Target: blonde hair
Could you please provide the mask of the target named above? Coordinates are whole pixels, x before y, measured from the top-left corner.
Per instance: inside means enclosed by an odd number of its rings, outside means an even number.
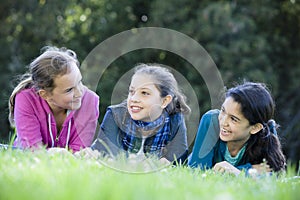
[[[9,121],[12,127],[14,124],[14,111],[15,97],[17,93],[25,89],[34,88],[37,92],[40,88],[46,90],[50,92],[55,88],[54,80],[57,76],[65,74],[69,72],[70,62],[75,62],[79,68],[79,62],[75,52],[69,49],[46,46],[46,47],[42,48],[43,53],[32,61],[29,66],[29,72],[23,75],[22,79],[19,83],[14,89],[9,99]]]
[[[181,112],[185,114],[189,114],[191,111],[190,107],[187,104],[185,95],[179,90],[177,81],[176,80],[172,73],[166,68],[154,63],[155,64],[140,64],[136,66],[134,75],[135,74],[144,74],[149,75],[156,81],[155,85],[158,89],[160,91],[161,97],[166,97],[164,96],[171,95],[172,97],[172,102],[166,107],[166,111],[170,114],[173,114]]]

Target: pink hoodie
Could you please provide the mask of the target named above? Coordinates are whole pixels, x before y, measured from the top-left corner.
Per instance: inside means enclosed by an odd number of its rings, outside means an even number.
[[[91,145],[97,127],[99,112],[99,96],[89,89],[85,88],[81,106],[78,110],[74,110],[70,111],[62,126],[62,128],[58,138],[57,137],[57,132],[56,123],[53,115],[47,102],[36,93],[33,88],[23,90],[17,94],[15,100],[14,115],[17,133],[17,137],[13,145],[20,148],[26,148],[33,147],[42,142],[47,148],[58,147],[68,148],[74,152]]]

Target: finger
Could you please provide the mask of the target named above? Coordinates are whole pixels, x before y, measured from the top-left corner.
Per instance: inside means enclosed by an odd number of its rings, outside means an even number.
[[[214,171],[222,173],[225,171],[224,168],[218,165],[215,165],[213,169]]]

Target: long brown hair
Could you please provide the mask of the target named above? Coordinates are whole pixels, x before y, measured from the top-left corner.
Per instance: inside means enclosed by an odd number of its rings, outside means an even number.
[[[247,160],[252,164],[258,164],[263,162],[265,158],[267,162],[274,171],[283,171],[286,167],[286,160],[281,149],[281,145],[276,130],[278,126],[273,118],[274,114],[275,107],[275,103],[268,89],[265,84],[261,83],[245,82],[245,83],[237,86],[228,90],[226,94],[226,98],[231,97],[237,102],[241,105],[241,111],[246,119],[249,121],[250,125],[253,125],[257,123],[261,123],[263,125],[263,129],[256,134],[252,134],[247,142],[247,146],[245,154]]]

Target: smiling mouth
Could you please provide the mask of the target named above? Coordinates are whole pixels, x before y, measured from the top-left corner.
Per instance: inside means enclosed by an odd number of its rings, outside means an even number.
[[[231,132],[232,131],[229,131],[223,128],[221,128],[220,131],[221,134],[225,136],[229,135]]]
[[[142,107],[136,106],[130,106],[131,111],[134,112],[138,112],[142,110]]]
[[[81,102],[81,99],[77,99],[72,101],[73,103],[77,103]]]

